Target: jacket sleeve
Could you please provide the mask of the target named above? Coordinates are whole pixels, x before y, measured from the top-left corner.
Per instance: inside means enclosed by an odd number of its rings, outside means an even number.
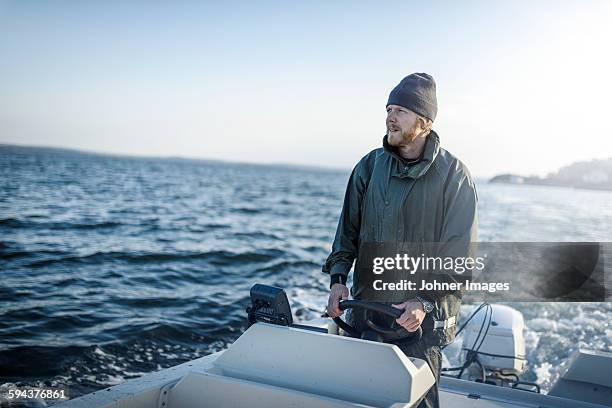
[[[344,283],[357,256],[359,238],[361,223],[361,212],[362,204],[369,180],[371,172],[371,166],[372,152],[361,160],[354,168],[349,179],[345,194],[342,210],[338,224],[331,252],[323,266],[322,271],[332,276],[338,274],[342,276]]]
[[[475,185],[467,169],[461,162],[457,161],[453,173],[447,181],[444,194],[444,219],[438,252],[438,256],[458,258],[474,257],[477,238],[477,206],[478,198]],[[455,282],[462,282],[469,277],[470,272],[460,275],[454,272],[439,271],[429,277],[438,281]],[[462,291],[423,291],[419,294],[424,295],[434,301],[438,301],[442,296],[450,294],[462,298]]]

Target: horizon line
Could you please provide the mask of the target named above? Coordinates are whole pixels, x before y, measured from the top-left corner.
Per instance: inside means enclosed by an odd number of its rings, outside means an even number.
[[[256,162],[199,157],[190,156],[172,155],[165,156],[141,154],[137,154],[110,152],[83,149],[79,148],[59,146],[26,144],[22,144],[8,143],[0,141],[0,148],[7,147],[13,147],[31,149],[39,149],[54,150],[84,154],[123,158],[147,159],[177,160],[211,162],[216,163],[246,165],[275,167],[298,168],[318,170],[337,171],[351,171],[351,168],[345,167],[340,167],[324,166],[311,164],[278,162]],[[533,177],[530,175],[526,175],[504,172],[500,172],[490,176],[474,175],[474,179],[490,179],[497,176],[506,175],[514,175],[524,177]],[[558,172],[561,168],[580,162],[572,162],[546,174]],[[601,160],[611,160],[612,157],[605,159],[590,159],[590,161]]]
[[[31,149],[40,149],[61,151],[98,156],[104,156],[122,158],[145,159],[177,160],[196,161],[230,164],[259,166],[274,167],[284,167],[301,168],[317,170],[346,171],[351,171],[351,168],[345,167],[339,167],[323,166],[311,164],[276,162],[255,162],[199,157],[175,155],[165,156],[142,154],[118,153],[84,149],[71,147],[54,146],[46,145],[22,144],[0,142],[0,149],[4,147],[13,147]]]

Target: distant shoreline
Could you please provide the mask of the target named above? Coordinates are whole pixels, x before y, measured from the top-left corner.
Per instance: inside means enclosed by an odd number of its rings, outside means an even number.
[[[566,188],[575,189],[595,191],[612,191],[612,188],[608,187],[604,187],[585,185],[577,185],[559,184],[540,182],[518,182],[506,181],[494,180],[498,175],[488,180],[488,183],[496,184],[517,185],[533,186],[550,187]]]
[[[532,185],[547,186],[564,187],[593,190],[608,191],[612,191],[612,158],[601,160],[594,160],[586,162],[577,162],[561,168],[558,172],[550,174],[543,178],[535,176],[524,176],[513,174],[503,174],[497,175],[490,179],[488,183],[498,183],[520,185]]]

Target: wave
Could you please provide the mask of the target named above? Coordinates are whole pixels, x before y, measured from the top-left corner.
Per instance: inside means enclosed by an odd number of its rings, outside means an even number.
[[[69,252],[61,251],[50,250],[30,251],[22,251],[19,250],[15,251],[9,251],[11,252],[0,251],[0,260],[17,260],[27,258],[33,258],[49,256],[56,256],[60,258],[68,256],[71,254]],[[0,250],[3,248],[0,245]]]
[[[0,219],[0,227],[17,228],[47,229],[54,230],[85,230],[108,229],[117,228],[125,225],[125,224],[113,221],[91,222],[53,222],[49,221],[45,222],[36,222],[29,220],[25,220],[13,218]]]
[[[311,269],[317,269],[317,270],[321,268],[321,264],[316,262],[306,260],[290,261],[282,260],[273,264],[258,268],[254,270],[254,273],[263,275],[267,277],[276,275],[280,273],[286,273],[298,270]]]
[[[214,266],[235,265],[242,265],[246,264],[267,262],[279,257],[285,256],[286,252],[276,249],[266,249],[254,251],[234,253],[229,251],[189,252],[173,252],[169,253],[161,252],[148,253],[128,252],[97,252],[92,254],[80,256],[68,256],[60,258],[49,259],[45,259],[29,263],[28,266],[32,268],[40,268],[53,265],[82,264],[99,264],[109,262],[124,262],[132,264],[145,264],[181,262],[204,261]]]
[[[22,377],[53,376],[62,373],[62,367],[74,360],[90,347],[80,346],[65,346],[61,347],[45,346],[19,346],[6,349],[0,351],[0,377]]]

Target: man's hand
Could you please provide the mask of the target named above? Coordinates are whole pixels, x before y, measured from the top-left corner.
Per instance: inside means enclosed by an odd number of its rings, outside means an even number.
[[[415,299],[398,304],[393,304],[392,306],[398,309],[404,310],[403,314],[395,321],[403,327],[409,332],[415,332],[419,328],[423,321],[426,315],[421,302]]]
[[[327,310],[328,315],[332,317],[332,318],[336,317],[341,316],[344,312],[339,309],[339,301],[348,299],[349,295],[349,291],[347,287],[339,283],[332,284],[328,301]]]

